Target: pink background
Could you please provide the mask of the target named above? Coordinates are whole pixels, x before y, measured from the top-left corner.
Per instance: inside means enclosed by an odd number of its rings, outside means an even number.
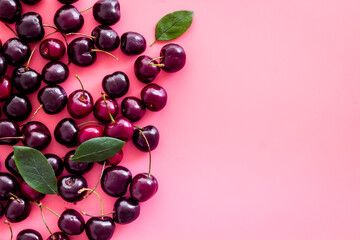
[[[360,201],[360,151],[360,67],[360,2],[353,0],[313,0],[309,1],[263,0],[240,1],[236,0],[139,0],[121,2],[122,19],[114,28],[120,34],[130,30],[142,33],[150,44],[153,40],[155,23],[168,12],[183,9],[195,10],[193,24],[187,33],[173,42],[181,44],[187,52],[187,66],[176,74],[161,73],[155,81],[167,90],[169,97],[167,107],[159,113],[148,112],[137,125],[143,126],[153,124],[161,131],[160,145],[153,153],[153,173],[159,181],[159,192],[150,200],[142,204],[140,217],[134,222],[125,226],[118,225],[113,239],[250,239],[254,240],[273,239],[360,239]],[[73,75],[79,74],[85,86],[97,100],[100,95],[101,81],[104,76],[118,70],[126,72],[132,82],[128,95],[139,96],[143,84],[136,80],[132,67],[136,57],[126,57],[117,49],[118,62],[106,55],[98,54],[98,60],[93,66],[86,68],[71,66],[71,77],[62,85],[68,93],[80,87]],[[98,214],[101,209],[96,195],[73,206],[54,196],[47,196],[43,203],[59,213],[68,207],[85,210],[91,214]],[[131,142],[124,147],[124,159],[122,164],[130,169],[134,175],[147,170],[147,155],[137,151]],[[40,218],[39,208],[34,207],[31,216],[21,223],[12,224],[15,233],[26,227],[35,228],[45,236],[49,236]],[[33,9],[42,14],[44,23],[52,24],[52,16],[61,3],[44,0]],[[49,116],[41,112],[34,120],[44,120],[52,132],[60,118],[69,117],[65,110],[56,116]],[[89,33],[97,25],[90,12],[84,13],[86,25],[80,32]],[[100,173],[100,165],[96,164],[95,169],[86,175],[90,187],[94,186]],[[68,150],[53,141],[46,151],[63,156]],[[40,71],[45,63],[37,52],[30,66]],[[4,161],[12,147],[0,146],[1,169],[5,172]],[[163,43],[159,42],[144,53],[156,58]],[[108,197],[98,188],[105,201],[105,211],[111,211],[115,199]],[[57,231],[56,217],[47,211],[46,217],[53,231]],[[0,24],[1,39],[4,43],[13,34]],[[10,239],[6,225],[0,223],[0,239]],[[96,1],[81,1],[75,4],[79,9],[85,9]],[[37,108],[36,93],[30,97]],[[79,240],[85,238],[83,234],[70,239]],[[24,11],[31,11],[27,5]]]

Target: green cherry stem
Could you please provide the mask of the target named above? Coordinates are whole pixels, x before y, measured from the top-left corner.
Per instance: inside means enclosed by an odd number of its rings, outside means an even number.
[[[85,96],[85,90],[81,80],[80,81],[80,77],[77,75],[75,75],[75,78],[77,78],[81,86],[83,94],[82,93],[81,101],[84,101],[85,99],[84,94]]]
[[[151,157],[151,149],[148,141],[146,137],[141,128],[137,127],[136,127],[144,138],[146,142],[148,148],[149,154],[149,165],[148,176],[150,179],[151,173],[150,175],[151,171],[151,162],[152,164]]]
[[[23,126],[30,122],[31,120],[32,122],[32,120],[38,112],[42,109],[43,105],[44,104],[40,104],[40,105],[30,118],[27,122],[21,125],[22,126]]]
[[[44,206],[40,205],[39,206],[40,210],[43,221],[45,225],[45,226],[49,232],[51,236],[52,239],[55,239],[53,234],[46,222],[43,211],[42,207]]]
[[[163,59],[163,57],[157,57],[159,58],[155,58],[149,61],[149,64],[153,66],[162,67],[166,66],[164,65],[166,64],[157,64],[151,63],[154,61],[159,59]]]
[[[80,213],[86,216],[93,217],[101,217],[115,213],[115,211],[112,211],[108,213],[106,213],[102,215],[92,215],[88,214],[83,210],[79,211],[82,212]]]
[[[111,122],[115,122],[114,118],[113,118],[112,114],[111,114],[106,101],[106,97],[104,92],[101,92],[101,94],[103,98],[105,105],[110,117]]]
[[[150,47],[157,42],[157,38],[153,43],[150,44]]]
[[[10,199],[11,200],[15,200],[20,203],[24,202],[19,198],[19,197],[14,194],[10,192],[9,195],[11,196]]]
[[[11,226],[9,222],[7,221],[9,220],[5,220],[4,223],[7,224],[10,230],[11,235],[10,240],[14,239],[13,238],[13,231]]]
[[[93,6],[89,7],[86,9],[79,12],[82,13],[83,13],[93,8]]]
[[[104,169],[105,169],[106,161],[104,161],[100,177],[94,188],[91,190],[89,194],[85,195],[83,198],[85,199],[89,197],[93,192],[95,192],[96,189],[100,182],[103,175]]]
[[[103,202],[101,197],[97,192],[92,190],[92,189],[87,188],[83,188],[78,191],[79,194],[85,191],[93,191],[93,193],[95,193],[98,197],[100,201],[101,207],[101,216],[104,216],[103,206]]]
[[[28,201],[31,203],[40,207],[42,207],[46,209],[55,215],[60,218],[60,215],[55,212],[41,203],[42,202],[36,203],[38,202]]]
[[[89,51],[94,52],[102,52],[109,55],[110,56],[111,56],[117,60],[118,60],[118,58],[112,54],[106,51],[98,49],[92,49]]]
[[[3,23],[7,28],[11,30],[11,33],[12,31],[17,38],[18,36],[17,34],[8,24],[4,23]]]
[[[58,31],[63,37],[65,41],[66,45],[67,47],[68,45],[68,44],[65,34],[63,33],[55,27],[50,25],[44,24],[43,23],[43,27],[46,27],[51,28]]]
[[[78,127],[80,127],[87,124],[92,124],[92,123],[96,124],[103,125],[101,122],[95,121],[89,121],[85,122],[78,124]]]
[[[19,140],[26,138],[23,136],[17,136],[15,137],[1,137],[0,140],[4,140],[15,139],[21,139]]]
[[[65,35],[77,35],[84,36],[90,38],[95,39],[96,37],[89,35],[81,33],[68,33]]]

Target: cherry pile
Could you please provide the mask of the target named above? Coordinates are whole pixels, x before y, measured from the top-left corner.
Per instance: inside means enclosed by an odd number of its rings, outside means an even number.
[[[59,85],[69,79],[69,68],[73,64],[84,67],[89,66],[100,59],[100,54],[105,53],[113,56],[111,52],[120,49],[124,55],[141,55],[146,49],[146,40],[141,34],[134,32],[127,32],[120,35],[111,27],[121,19],[119,0],[98,0],[91,8],[94,18],[100,25],[94,28],[90,35],[78,34],[85,22],[82,12],[71,4],[79,0],[57,0],[63,4],[54,14],[54,26],[43,24],[41,15],[34,12],[22,13],[22,4],[34,5],[42,0],[0,0],[0,21],[12,30],[16,36],[0,43],[0,99],[3,103],[2,111],[6,118],[0,120],[0,145],[14,145],[21,141],[23,145],[42,151],[48,146],[54,137],[57,142],[67,147],[76,147],[87,140],[99,137],[110,137],[133,143],[140,151],[149,152],[149,172],[134,175],[125,167],[117,165],[122,161],[123,155],[122,151],[103,162],[103,170],[99,184],[106,194],[115,198],[113,212],[94,216],[85,222],[83,215],[87,213],[69,209],[58,215],[58,225],[61,232],[51,232],[51,226],[46,225],[50,233],[49,239],[69,239],[69,235],[77,235],[85,232],[89,239],[111,239],[117,224],[126,224],[136,220],[140,213],[140,203],[149,200],[158,190],[158,181],[151,173],[151,153],[159,144],[159,130],[154,126],[137,127],[133,123],[140,120],[147,111],[159,111],[165,107],[167,100],[167,93],[164,88],[153,82],[161,70],[171,73],[181,70],[186,63],[186,53],[180,45],[171,43],[163,46],[157,59],[144,55],[139,56],[134,63],[134,70],[137,79],[146,84],[141,91],[139,96],[125,96],[129,89],[130,82],[126,73],[119,71],[106,75],[102,81],[103,94],[101,98],[94,100],[90,93],[84,89],[79,76],[76,76],[82,88],[69,94]],[[58,214],[39,202],[46,197],[32,188],[23,180],[17,167],[12,151],[5,160],[6,169],[11,173],[0,172],[0,218],[5,214],[7,224],[20,222],[30,215],[32,205],[37,205],[42,212],[43,208]],[[71,150],[62,158],[54,154],[44,154],[57,176],[58,194],[63,200],[73,203],[86,199],[90,194],[97,194],[94,187],[90,189],[83,175],[93,168],[94,163],[72,161],[75,150]],[[32,120],[36,113],[41,110],[48,114],[56,114],[67,108],[69,117],[60,120],[52,134],[44,123]],[[31,68],[31,58],[37,48],[44,59],[49,60],[40,73]],[[44,239],[37,231],[32,229],[25,229],[17,234],[17,239]],[[77,124],[74,119],[81,119],[91,114],[95,117],[93,121]],[[28,95],[36,93],[38,102],[30,102]],[[81,35],[68,43],[66,37],[75,34]],[[50,37],[55,32],[62,33],[63,39]],[[55,31],[46,35],[44,28],[49,28]],[[67,63],[59,61],[66,54],[68,59]],[[60,176],[65,168],[70,175]],[[119,107],[116,99],[124,96]],[[10,70],[9,66],[15,67],[10,75],[6,75]],[[36,43],[32,50],[29,43]],[[124,197],[128,190],[131,197]],[[42,82],[48,84],[40,89]]]

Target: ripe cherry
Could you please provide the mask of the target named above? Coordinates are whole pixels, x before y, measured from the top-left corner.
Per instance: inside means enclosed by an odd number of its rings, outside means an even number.
[[[13,85],[15,89],[24,94],[30,94],[36,92],[40,87],[42,81],[42,77],[39,73],[32,69],[27,67],[21,67],[15,68],[12,74],[12,79]]]
[[[0,101],[2,101],[6,100],[11,96],[12,92],[12,82],[10,78],[6,76],[2,76],[1,78],[0,76]]]
[[[158,188],[158,182],[156,178],[152,175],[150,175],[150,177],[148,173],[140,173],[135,176],[132,180],[131,184],[130,185],[130,193],[132,198],[139,202],[143,202],[148,200],[149,199],[157,192]]]
[[[13,174],[15,176],[21,178],[20,172],[19,171],[16,165],[14,157],[14,152],[11,152],[7,157],[5,160],[5,166],[9,172]]]
[[[31,52],[30,46],[25,42],[17,38],[11,38],[5,42],[3,48],[2,53],[6,60],[7,64],[8,64],[12,66],[21,66],[29,59]]]
[[[69,175],[61,177],[58,181],[58,190],[59,194],[65,201],[70,202],[76,202],[82,200],[84,196],[85,196],[87,192],[86,191],[79,193],[78,191],[83,188],[87,188],[87,182],[85,178],[81,176],[75,175]]]
[[[67,65],[59,61],[51,61],[53,62],[48,62],[43,68],[42,73],[43,81],[48,84],[58,84],[63,82],[68,78],[69,74],[69,69]]]
[[[160,86],[156,84],[152,83],[147,85],[142,89],[141,94],[141,98],[142,100],[150,111],[159,111],[164,108],[167,102],[167,93],[165,89]]]
[[[7,203],[5,209],[5,215],[8,221],[11,222],[18,222],[22,221],[28,217],[31,211],[31,204],[27,201],[19,197],[15,198],[12,197]]]
[[[23,14],[20,19],[16,22],[15,28],[19,38],[27,42],[35,42],[39,41],[43,38],[45,33],[42,22],[42,18],[38,13],[32,12],[28,12],[24,14]]]
[[[43,106],[44,111],[48,114],[56,114],[60,112],[66,107],[67,103],[68,100],[66,91],[60,86],[58,85],[50,85],[43,87],[38,93],[38,99],[39,101]]]
[[[54,171],[56,177],[57,176],[58,176],[63,172],[64,166],[62,159],[58,156],[54,154],[44,154],[44,156],[45,156],[52,167]]]
[[[134,69],[136,77],[142,82],[145,83],[149,83],[155,80],[156,76],[158,75],[160,71],[160,67],[156,66],[150,64],[150,61],[153,64],[157,64],[157,60],[152,60],[150,57],[143,55],[137,58],[134,64]]]
[[[49,240],[70,240],[70,239],[65,233],[61,232],[57,232],[53,233],[53,236],[50,236],[46,239]]]
[[[96,119],[103,123],[108,123],[112,120],[111,119],[109,115],[108,109],[113,117],[116,117],[118,113],[118,106],[117,102],[113,99],[109,97],[106,97],[106,104],[101,96],[95,103],[93,110],[93,113]]]
[[[20,191],[23,197],[28,200],[31,201],[35,201],[42,200],[45,196],[46,195],[35,190],[31,187],[24,181],[23,180],[20,184]]]
[[[22,11],[22,6],[19,0],[4,0],[0,1],[0,20],[7,23],[13,23],[19,19],[20,19]]]
[[[20,231],[18,235],[17,236],[16,240],[41,240],[43,239],[41,235],[38,231],[31,229],[25,229],[21,231]]]
[[[151,151],[155,149],[158,145],[159,141],[159,132],[157,128],[154,126],[150,125],[142,128],[141,129],[147,140],[147,142],[141,133],[139,129],[135,129],[133,136],[133,142],[136,147],[140,150],[144,152],[148,152],[149,151],[147,143],[148,141],[150,148]]]
[[[77,8],[71,5],[65,5],[63,6],[57,10],[54,16],[54,23],[59,30],[64,33],[68,33],[77,32],[83,27],[84,23],[84,19],[80,12],[79,12]]]
[[[58,220],[58,226],[60,230],[69,235],[78,235],[82,233],[84,231],[85,227],[85,223],[84,219],[80,213],[73,209],[68,209],[63,212]]]
[[[144,52],[146,48],[146,41],[144,37],[140,34],[135,32],[127,32],[121,35],[121,50],[124,54],[129,55],[136,55],[140,54]]]
[[[2,55],[0,55],[0,77],[4,76],[6,74],[7,68],[7,63],[5,57]],[[1,47],[0,50],[1,52]]]
[[[15,93],[6,101],[3,107],[3,110],[8,119],[13,121],[16,122],[24,121],[29,116],[32,111],[32,108],[30,100],[24,95],[19,93]]]
[[[100,26],[95,27],[91,34],[94,38],[93,40],[97,48],[106,51],[112,51],[118,48],[120,44],[120,39],[117,33],[111,27],[103,25],[98,25]]]
[[[64,160],[64,164],[65,168],[69,173],[74,174],[82,175],[90,171],[92,168],[94,164],[95,163],[83,162],[76,162],[71,160],[72,157],[74,156],[75,150],[71,150],[65,155]]]
[[[39,49],[39,51],[42,57],[48,60],[53,60],[51,61],[58,60],[64,56],[66,49],[64,43],[58,39],[52,38],[47,38],[41,42]]]
[[[78,135],[78,140],[79,144],[80,144],[88,140],[93,138],[100,137],[104,136],[104,132],[102,128],[103,127],[97,126],[86,126],[81,129]]]
[[[68,147],[73,147],[77,146],[77,137],[80,130],[79,128],[73,119],[69,118],[64,118],[66,119],[63,119],[56,125],[54,133],[55,138],[57,142]]]
[[[93,217],[88,220],[86,224],[86,234],[89,239],[90,240],[110,240],[115,230],[115,224],[113,219],[109,217],[105,216],[106,217]]]
[[[44,149],[50,144],[51,140],[51,135],[49,130],[43,123],[35,121],[33,121],[26,123],[23,127],[20,134],[23,136],[22,141],[24,145],[33,148],[40,150]]]
[[[15,138],[19,136],[20,132],[18,125],[14,122],[6,119],[1,119],[0,122],[0,145],[14,145],[18,142],[21,137],[17,138]]]
[[[86,117],[88,115],[92,112],[93,106],[94,105],[92,96],[89,92],[85,90],[79,77],[76,75],[75,77],[78,79],[82,88],[71,93],[68,100],[67,107],[69,113],[73,118],[77,118],[77,119]]]
[[[102,86],[107,95],[111,97],[112,98],[119,98],[123,96],[128,92],[129,88],[129,79],[127,75],[123,72],[119,71],[117,71],[113,73],[104,77],[102,82]]]
[[[67,53],[68,51],[69,60],[76,65],[81,66],[83,67],[88,66],[94,63],[97,57],[96,52],[92,50],[95,48],[93,41],[91,39],[84,37],[80,37],[71,41],[68,47]]]
[[[4,201],[9,199],[10,197],[10,193],[16,193],[16,192],[18,188],[18,183],[15,177],[8,173],[0,172],[0,201]]]
[[[95,19],[95,20],[104,25],[105,25],[109,26],[114,24],[119,21],[121,16],[120,11],[120,5],[118,1],[119,0],[99,0],[94,4],[93,9],[93,15]]]
[[[124,141],[128,141],[132,138],[134,130],[133,123],[132,125],[131,121],[124,117],[120,117],[116,119],[115,119],[105,126],[104,131],[104,135],[110,137],[117,138]]]
[[[183,68],[186,62],[186,55],[184,50],[180,45],[172,43],[171,43],[162,47],[160,54],[161,59],[160,64],[164,66],[162,66],[162,70],[171,73],[177,72]]]
[[[114,166],[106,168],[101,179],[101,186],[104,192],[109,195],[114,197],[118,197],[122,196],[126,193],[128,185],[130,184],[132,177],[131,173],[127,168],[120,166]]]
[[[127,224],[137,219],[140,213],[140,207],[139,203],[135,200],[131,198],[127,197],[121,197],[115,202],[114,207],[114,211],[113,218],[116,223],[121,224]]]
[[[123,99],[121,103],[121,112],[124,117],[128,118],[131,122],[135,122],[141,119],[144,115],[146,111],[146,107],[144,102],[141,100],[135,97],[127,97]]]
[[[123,152],[121,149],[120,151],[113,156],[114,157],[108,158],[109,159],[105,160],[105,164],[107,165],[116,166],[122,161],[123,157]],[[104,163],[102,162],[97,162],[102,165]]]

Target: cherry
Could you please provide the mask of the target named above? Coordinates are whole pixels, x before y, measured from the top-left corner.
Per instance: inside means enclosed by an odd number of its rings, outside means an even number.
[[[134,130],[133,124],[127,118],[123,117],[120,117],[106,125],[104,131],[104,135],[107,136],[120,139],[124,141],[129,141],[132,137]]]
[[[22,2],[29,5],[34,5],[40,2],[42,0],[19,0]]]
[[[114,209],[113,218],[116,223],[121,224],[127,224],[137,219],[140,213],[140,207],[139,203],[135,200],[131,198],[127,197],[121,197],[115,202],[114,207]]]
[[[19,67],[15,68],[12,74],[12,78],[14,87],[20,92],[24,94],[30,94],[38,90],[40,87],[42,81],[42,77],[39,73],[32,69],[27,67]]]
[[[35,121],[32,121],[27,123],[22,127],[21,133],[23,136],[22,141],[24,145],[33,148],[37,149],[40,151],[44,149],[50,144],[51,140],[51,134],[49,130],[43,123]]]
[[[58,39],[52,38],[47,38],[41,42],[39,49],[39,51],[42,57],[48,60],[58,60],[62,57],[64,56],[66,49],[64,43]]]
[[[64,33],[70,33],[79,31],[83,26],[84,24],[84,19],[80,12],[79,12],[77,8],[71,5],[65,5],[63,6],[57,10],[54,16],[54,23],[59,30]]]
[[[45,194],[37,192],[37,191],[32,188],[24,181],[23,180],[20,184],[20,191],[23,197],[28,200],[31,201],[37,201],[43,199],[45,196]]]
[[[66,92],[61,86],[57,85],[50,85],[43,87],[38,93],[38,99],[39,101],[43,106],[44,111],[48,114],[56,114],[60,112],[66,107],[68,99],[67,98],[67,94]]]
[[[167,72],[171,73],[176,72],[182,69],[184,66],[186,62],[186,55],[184,50],[180,45],[172,43],[171,43],[162,47],[160,54],[161,59],[160,64],[163,64],[162,69]]]
[[[7,63],[5,57],[2,55],[0,55],[0,77],[1,77],[6,74],[7,68]],[[0,51],[1,53],[1,49],[0,47]]]
[[[139,202],[143,202],[148,200],[149,199],[157,192],[158,188],[158,183],[157,179],[153,176],[148,174],[149,173],[140,173],[135,176],[132,180],[132,181],[130,185],[130,193],[132,198]]]
[[[111,120],[109,113],[107,109],[108,108],[110,112],[113,117],[116,117],[118,113],[118,106],[117,102],[113,99],[109,97],[106,97],[106,105],[103,98],[101,97],[96,101],[93,109],[93,113],[96,119],[103,123],[109,123]],[[107,104],[107,108],[106,106]]]
[[[130,184],[132,177],[131,173],[127,168],[120,166],[114,166],[106,168],[101,179],[101,186],[104,192],[109,195],[114,197],[118,197],[122,196],[126,193],[128,185]]]
[[[73,118],[77,118],[77,119],[86,117],[88,115],[92,112],[93,106],[94,105],[92,96],[88,91],[84,90],[84,88],[79,77],[76,75],[75,77],[78,79],[81,85],[82,89],[77,90],[73,92],[69,95],[69,99],[67,104],[67,108],[69,113]]]
[[[117,71],[113,73],[104,77],[102,82],[102,86],[107,95],[111,97],[112,98],[119,98],[123,96],[128,92],[129,88],[129,79],[127,75],[123,72],[119,71]]]
[[[150,111],[159,111],[164,108],[167,102],[167,93],[165,89],[160,86],[156,84],[152,83],[147,85],[142,89],[141,94],[141,98],[142,100]]]
[[[88,220],[86,224],[86,233],[87,237],[91,240],[110,240],[115,230],[115,224],[113,219],[105,216],[106,217],[93,217]]]
[[[136,55],[140,54],[144,52],[146,48],[146,41],[144,37],[140,34],[135,32],[127,32],[121,35],[121,50],[124,54],[129,55]]]
[[[58,226],[60,230],[69,235],[78,235],[82,233],[84,231],[85,227],[85,223],[84,219],[80,213],[73,209],[68,209],[63,212],[58,220]]]
[[[24,95],[19,93],[15,93],[6,101],[4,105],[3,110],[8,119],[13,121],[16,122],[24,121],[29,116],[32,111],[32,107],[30,102],[28,98]]]
[[[112,51],[118,48],[120,44],[120,39],[117,33],[111,27],[104,25],[99,25],[93,29],[93,30],[91,35],[95,38],[93,40],[97,48],[106,51]]]
[[[73,119],[69,118],[65,118],[60,121],[55,128],[54,135],[57,142],[68,147],[73,147],[77,146],[77,137],[80,130],[79,128]]]
[[[151,151],[155,149],[158,145],[159,141],[159,132],[157,128],[155,126],[149,125],[150,126],[143,127],[141,130],[145,136],[149,144],[150,148]],[[148,146],[145,139],[141,133],[139,129],[135,129],[133,136],[133,142],[136,147],[140,150],[144,152],[148,152],[149,151]]]
[[[70,240],[68,236],[64,233],[62,232],[57,232],[53,233],[53,236],[50,236],[46,239],[49,240]]]
[[[6,119],[1,119],[0,122],[0,145],[14,145],[18,142],[20,138],[15,138],[19,136],[20,132],[18,125],[14,122]]]
[[[86,191],[79,193],[78,191],[83,188],[87,188],[87,182],[85,178],[81,176],[75,175],[68,175],[60,178],[58,182],[58,192],[59,194],[65,201],[70,202],[76,202],[82,200],[85,195],[86,195]]]
[[[11,152],[7,157],[5,161],[5,166],[9,172],[13,174],[15,176],[21,178],[20,172],[19,171],[16,165],[14,157],[14,152]]]
[[[70,61],[76,65],[85,67],[90,65],[94,63],[97,57],[96,52],[92,50],[95,48],[92,40],[88,38],[84,37],[79,37],[70,42],[67,52],[68,52],[68,56]]]
[[[3,0],[1,1],[0,2],[0,20],[7,23],[13,23],[17,21],[21,16],[22,11],[22,7],[21,3],[17,0]]]
[[[107,162],[104,164],[114,166],[118,165],[122,160],[123,158],[123,151],[121,150],[112,157],[104,161]],[[103,162],[98,162],[99,164],[103,164]]]
[[[71,4],[76,2],[79,0],[58,0],[60,3],[65,4]]]
[[[153,64],[157,64],[157,62],[149,57],[144,55],[142,55],[137,58],[134,64],[134,69],[136,77],[142,82],[145,83],[149,83],[153,81],[159,73],[160,71],[160,67],[152,65],[149,63],[152,62]]]
[[[41,40],[44,36],[45,32],[42,23],[42,17],[37,13],[33,12],[29,12],[24,14],[23,14],[19,20],[16,23],[15,27],[19,38],[27,42],[36,42]]]
[[[90,171],[92,168],[94,164],[95,163],[83,162],[76,162],[71,160],[72,157],[74,156],[75,150],[71,150],[65,155],[64,160],[64,164],[65,168],[69,173],[74,174],[82,175]]]
[[[12,92],[12,83],[10,78],[6,76],[2,76],[1,78],[0,76],[0,101],[3,101],[7,99],[11,96]]]
[[[48,84],[58,84],[63,82],[68,78],[69,74],[69,69],[67,65],[59,61],[51,61],[53,62],[48,62],[44,67],[41,74],[43,78],[43,81]]]
[[[144,102],[141,100],[135,97],[127,97],[123,99],[121,105],[121,111],[123,116],[127,118],[132,122],[135,122],[141,119],[144,115],[146,111],[146,107]]]
[[[58,176],[63,172],[64,166],[62,159],[58,156],[54,154],[44,154],[44,156],[45,156],[52,167],[54,171],[56,177],[57,176]]]
[[[78,140],[79,144],[80,144],[88,140],[93,138],[105,136],[104,135],[103,129],[99,126],[87,126],[83,128],[82,128],[79,133],[78,136]]]
[[[0,172],[0,201],[4,201],[9,199],[10,197],[10,193],[14,193],[17,191],[18,187],[18,183],[14,176],[8,173]]]
[[[25,229],[18,233],[16,240],[43,240],[42,236],[41,235],[38,231],[30,229]]]
[[[120,5],[118,1],[119,0],[99,0],[94,4],[93,9],[93,15],[95,19],[95,20],[104,25],[108,25],[109,26],[114,24],[118,22],[119,21],[121,16],[120,11]]]
[[[5,215],[8,221],[11,222],[18,222],[22,221],[28,217],[31,211],[31,204],[27,201],[19,197],[15,198],[10,198],[10,199],[7,203],[5,209]]]
[[[11,38],[5,42],[2,51],[7,63],[8,64],[12,66],[21,66],[29,59],[31,52],[30,46],[25,42],[17,38]],[[1,10],[1,5],[0,8]]]

